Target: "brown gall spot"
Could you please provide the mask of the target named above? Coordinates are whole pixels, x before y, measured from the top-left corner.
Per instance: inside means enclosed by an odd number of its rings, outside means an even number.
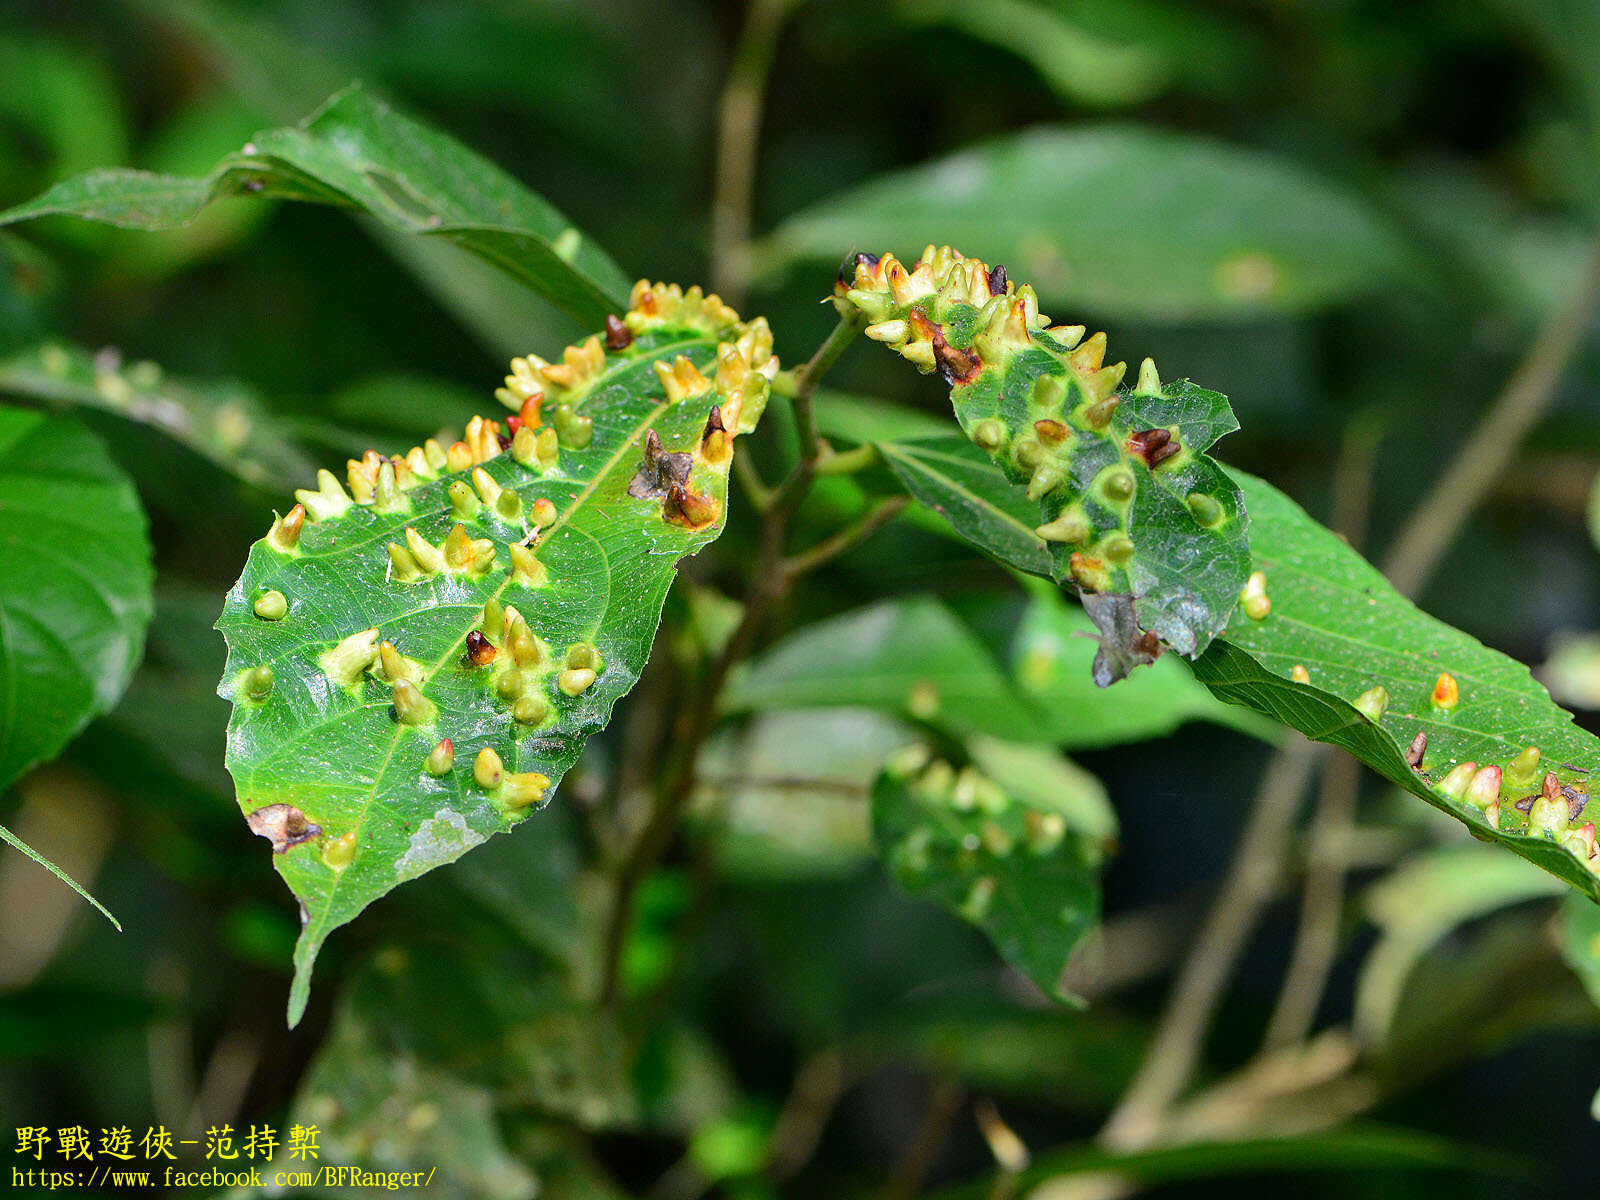
[[[1587,794],[1581,789],[1568,785],[1563,785],[1560,790],[1568,805],[1569,822],[1575,822],[1583,812],[1587,803]]]
[[[605,319],[605,344],[608,349],[614,351],[623,351],[633,342],[633,334],[621,320],[613,314],[608,314]]]
[[[472,666],[479,667],[490,664],[495,658],[498,651],[480,631],[472,630],[466,636],[466,656]]]
[[[704,528],[714,522],[720,514],[720,507],[715,497],[696,493],[681,484],[673,484],[663,501],[663,516],[668,522],[692,529]]]
[[[1538,797],[1532,795],[1520,798],[1514,802],[1514,807],[1520,812],[1524,814],[1529,813],[1534,802]]]
[[[1006,268],[1001,264],[997,264],[989,271],[987,280],[991,296],[1003,295],[1006,291],[1008,286],[1008,280]]]
[[[665,498],[673,487],[686,484],[692,465],[692,455],[685,453],[673,453],[664,451],[655,430],[651,429],[647,433],[642,451],[642,461],[639,470],[628,486],[628,494],[635,498]]]
[[[1181,446],[1172,436],[1170,430],[1158,428],[1140,431],[1131,435],[1126,444],[1130,452],[1144,459],[1147,465],[1152,468],[1179,452]]]
[[[1427,749],[1428,739],[1425,731],[1419,731],[1407,750],[1405,756],[1407,763],[1414,769],[1420,769]]]
[[[283,854],[291,848],[319,836],[321,832],[320,826],[311,823],[299,808],[285,803],[269,804],[246,815],[246,821],[252,832],[271,841],[274,854]]]
[[[911,309],[909,319],[919,339],[930,342],[945,379],[952,387],[970,384],[981,371],[982,362],[976,354],[958,349],[949,345],[941,328],[920,309]]]
[[[1053,419],[1042,419],[1034,422],[1034,429],[1040,441],[1047,445],[1058,446],[1067,440],[1070,431],[1067,426],[1061,422]]]
[[[721,405],[711,407],[702,435],[702,441],[710,438],[713,433],[726,430],[722,417]]]

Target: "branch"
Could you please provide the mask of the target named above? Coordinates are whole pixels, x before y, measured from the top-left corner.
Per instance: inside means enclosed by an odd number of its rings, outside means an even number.
[[[1308,864],[1299,923],[1282,989],[1264,1037],[1264,1048],[1278,1051],[1304,1041],[1312,1030],[1338,946],[1338,934],[1343,911],[1349,834],[1353,823],[1361,778],[1360,761],[1343,753],[1331,756],[1322,776],[1317,808],[1308,840]]]
[[[760,127],[765,91],[782,22],[799,0],[752,0],[719,101],[710,237],[712,286],[735,308],[742,307],[750,273],[749,250]]]
[[[783,549],[790,521],[811,486],[821,448],[810,400],[819,381],[859,331],[861,323],[848,316],[839,323],[800,372],[793,401],[801,440],[801,457],[762,510],[759,557],[741,619],[675,723],[672,744],[678,748],[676,768],[666,775],[671,781],[639,833],[620,857],[614,903],[606,924],[600,988],[601,1003],[614,1004],[618,998],[622,949],[631,923],[636,889],[666,852],[693,795],[701,749],[715,726],[719,697],[734,667],[749,653],[767,616],[789,587],[790,578],[783,568]]]
[[[889,522],[909,505],[909,496],[897,495],[882,500],[851,523],[813,546],[784,560],[780,567],[787,582],[792,583],[796,579],[838,557],[863,541]]]
[[[1307,844],[1307,868],[1298,927],[1279,998],[1265,1034],[1264,1050],[1280,1050],[1305,1040],[1311,1032],[1337,951],[1345,898],[1345,877],[1361,779],[1359,762],[1347,754],[1332,755],[1324,771]],[[1349,420],[1334,475],[1331,527],[1359,550],[1365,540],[1371,505],[1373,477],[1382,430],[1379,410],[1368,408]]]
[[[1546,413],[1568,364],[1590,326],[1600,295],[1600,247],[1596,247],[1578,288],[1549,319],[1456,458],[1402,527],[1384,563],[1384,571],[1399,592],[1413,597],[1431,575],[1444,551],[1507,465],[1527,431]]]
[[[1100,1134],[1101,1143],[1117,1149],[1135,1149],[1155,1141],[1168,1108],[1184,1090],[1192,1076],[1210,1020],[1238,958],[1255,929],[1279,879],[1293,821],[1303,790],[1326,749],[1297,736],[1273,756],[1259,789],[1226,876],[1187,957],[1141,1067]]]

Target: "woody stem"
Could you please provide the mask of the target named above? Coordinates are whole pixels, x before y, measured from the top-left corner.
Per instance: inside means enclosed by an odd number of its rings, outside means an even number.
[[[747,656],[774,605],[787,591],[795,575],[785,569],[784,547],[790,522],[816,477],[816,465],[821,448],[810,401],[819,381],[859,331],[860,322],[847,315],[838,324],[799,373],[793,401],[800,434],[801,456],[785,479],[772,492],[762,510],[758,560],[739,623],[711,663],[694,695],[680,712],[672,736],[677,751],[675,768],[668,773],[670,781],[642,828],[620,855],[614,902],[606,926],[600,994],[602,1003],[614,1004],[618,998],[620,958],[632,917],[636,889],[664,856],[693,795],[701,749],[714,728],[720,695],[734,667]]]

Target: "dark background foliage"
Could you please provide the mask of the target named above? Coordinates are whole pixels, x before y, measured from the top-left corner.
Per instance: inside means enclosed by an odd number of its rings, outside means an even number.
[[[385,1080],[401,1060],[461,1073],[495,1098],[495,1129],[512,1156],[580,1196],[579,1161],[642,1195],[684,1156],[732,1196],[875,1194],[944,1104],[955,1112],[927,1170],[931,1190],[981,1176],[990,1160],[968,1107],[993,1097],[1035,1152],[1092,1134],[1134,1067],[1192,923],[1226,860],[1266,748],[1246,734],[1193,724],[1167,739],[1078,754],[1118,809],[1121,843],[1106,872],[1107,978],[1087,1013],[1042,1008],[1022,993],[975,930],[900,893],[861,851],[859,811],[811,869],[786,869],[782,834],[814,836],[784,803],[731,868],[710,880],[696,838],[650,881],[626,963],[636,995],[670,979],[637,1070],[612,1080],[576,1031],[512,1002],[589,923],[573,860],[583,803],[629,769],[632,730],[675,701],[669,652],[568,784],[573,802],[385,900],[330,945],[306,1023],[282,1027],[294,906],[238,815],[223,764],[222,640],[209,627],[247,549],[284,501],[142,425],[84,412],[140,488],[156,543],[157,609],[144,665],[120,706],[0,802],[0,818],[90,886],[126,925],[120,936],[21,856],[0,852],[0,1127],[304,1120],[310,1069]],[[1137,276],[1103,312],[1049,299],[1051,315],[1108,329],[1113,353],[1227,392],[1244,428],[1223,449],[1328,520],[1340,470],[1371,480],[1368,551],[1380,553],[1583,271],[1600,211],[1593,114],[1600,64],[1579,32],[1547,33],[1544,3],[1215,0],[955,5],[814,0],[793,12],[776,43],[754,195],[759,267],[742,310],[769,314],[785,363],[802,361],[832,322],[819,303],[848,244],[796,256],[762,235],[845,188],[1031,127],[1126,123],[1212,137],[1358,199],[1403,257],[1303,306],[1196,304],[1175,315],[1141,311]],[[690,283],[707,278],[717,97],[744,19],[743,6],[694,0],[179,3],[74,1],[0,6],[0,207],[25,200],[68,173],[113,164],[198,174],[261,128],[297,119],[356,76],[482,151],[547,196],[635,274]],[[171,376],[242,386],[319,461],[410,443],[485,401],[511,352],[552,353],[578,330],[530,294],[489,289],[454,259],[416,260],[388,234],[329,210],[235,200],[180,233],[142,234],[55,220],[0,235],[0,357],[55,341],[159,363]],[[1592,1007],[1557,957],[1539,900],[1451,928],[1413,977],[1403,1010],[1421,1069],[1385,1081],[1373,1118],[1529,1160],[1424,1172],[1301,1168],[1161,1185],[1154,1194],[1367,1195],[1527,1196],[1592,1188],[1600,1049]],[[1583,513],[1600,449],[1600,353],[1590,330],[1546,418],[1466,525],[1421,601],[1429,610],[1527,663],[1544,662],[1558,633],[1594,627],[1600,583]],[[958,546],[902,521],[806,582],[783,614],[786,628],[893,596],[934,589],[992,622],[1021,596],[1009,575]],[[1294,898],[1286,895],[1245,960],[1205,1050],[1207,1075],[1245,1059],[1272,1004],[1293,930]],[[753,1168],[800,1069],[847,1060],[850,1081],[799,1174],[780,1184]],[[694,584],[670,601],[661,646],[691,643],[721,594],[739,594],[753,522],[736,506],[727,536],[686,568]],[[1439,835],[1425,812],[1368,781],[1357,890]],[[1142,47],[1152,68],[1142,87],[1082,70],[1060,43],[1025,34],[1021,54],[992,32],[1025,7],[1074,38]],[[946,415],[943,389],[862,351],[829,382]],[[1344,1022],[1375,933],[1353,904],[1323,1019]],[[1178,264],[1186,249],[1159,223],[1126,236]],[[328,1041],[337,1009],[364,1015],[365,1048]],[[802,538],[838,523],[825,491],[800,514]],[[1029,215],[1003,202],[987,217],[1001,246]],[[507,1037],[520,1047],[501,1079],[479,1069]],[[785,448],[780,417],[756,451],[775,472]],[[1125,170],[1131,188],[1159,188],[1165,161]],[[1116,222],[1121,196],[1106,192],[1107,211],[1066,215],[1095,227]],[[817,739],[808,777],[826,779],[837,746]],[[1194,194],[1192,206],[1227,222],[1228,195]],[[1373,461],[1341,452],[1371,436]]]

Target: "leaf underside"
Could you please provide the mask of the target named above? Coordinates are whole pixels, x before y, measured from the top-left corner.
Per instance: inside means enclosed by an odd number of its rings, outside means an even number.
[[[58,183],[39,197],[0,214],[0,225],[60,213],[128,228],[162,231],[190,224],[209,203],[231,195],[289,199],[361,210],[400,232],[441,237],[489,261],[591,328],[624,306],[629,281],[608,255],[541,197],[462,144],[398,112],[355,84],[334,96],[302,124],[263,132],[200,179],[121,169],[101,169]]]
[[[733,436],[755,428],[776,366],[764,321],[744,324],[714,297],[639,284],[620,334],[569,349],[561,363],[517,359],[500,399],[519,409],[509,447],[497,422],[473,420],[464,439],[447,450],[432,442],[392,461],[370,454],[349,464],[350,497],[330,473],[255,546],[218,622],[230,649],[220,694],[234,701],[226,759],[252,829],[273,840],[276,866],[303,906],[290,1023],[304,1012],[313,962],[326,936],[392,888],[458,856],[539,808],[642,670],[677,563],[717,536],[722,528]]]
[[[1072,809],[1049,806],[1042,797],[1020,799],[971,766],[957,772],[945,760],[931,760],[925,748],[911,747],[893,757],[874,785],[871,804],[874,839],[896,883],[913,895],[932,900],[982,929],[1007,961],[1021,969],[1052,998],[1076,1004],[1077,1000],[1059,985],[1066,961],[1098,917],[1100,850],[1093,840],[1071,824]]]
[[[1163,386],[1147,359],[1134,387],[1121,387],[1127,364],[1104,364],[1105,335],[1086,336],[1083,326],[1053,326],[1039,314],[1033,289],[1008,282],[1004,271],[947,249],[930,247],[909,270],[892,256],[859,255],[838,284],[836,304],[870,322],[866,334],[889,345],[925,373],[940,370],[952,388],[951,399],[963,430],[1038,506],[1032,532],[994,521],[997,556],[1026,570],[1040,569],[1081,594],[1103,637],[1095,679],[1106,685],[1168,646],[1190,657],[1202,653],[1227,621],[1248,575],[1247,518],[1238,488],[1205,451],[1238,426],[1224,397],[1184,382]],[[928,479],[914,453],[889,460],[902,477]]]

